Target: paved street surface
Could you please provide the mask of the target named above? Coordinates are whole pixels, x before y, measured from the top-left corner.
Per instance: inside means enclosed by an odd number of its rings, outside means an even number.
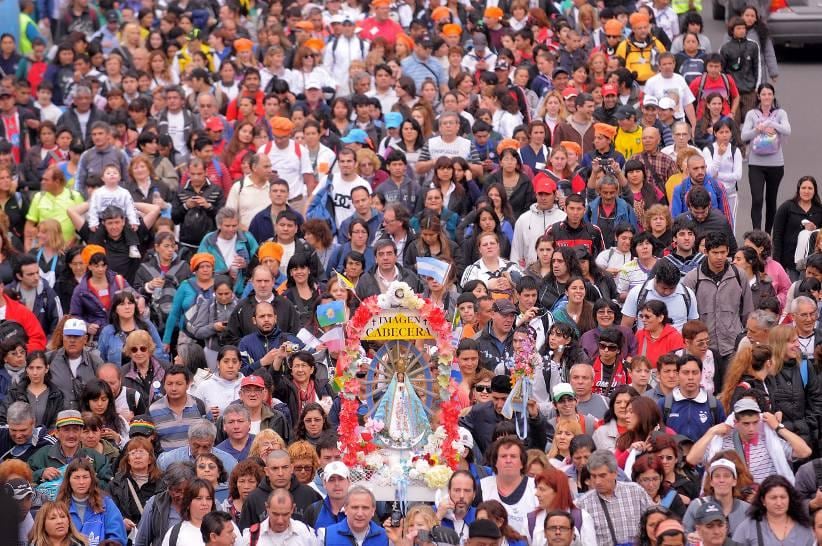
[[[778,204],[794,194],[796,182],[800,176],[811,174],[822,182],[822,103],[819,99],[822,94],[822,47],[817,46],[798,49],[776,49],[781,74],[775,83],[777,100],[788,114],[793,132],[785,147],[785,174],[779,192]],[[742,234],[751,228],[750,211],[750,192],[747,180],[747,163],[743,170],[745,176],[739,190],[738,220],[736,230],[737,238],[741,240]],[[710,18],[711,0],[705,0],[704,9],[705,31],[716,51],[722,43],[726,32],[722,21],[715,21]]]

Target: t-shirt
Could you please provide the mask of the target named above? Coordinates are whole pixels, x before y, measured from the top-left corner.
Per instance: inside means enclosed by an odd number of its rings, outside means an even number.
[[[87,134],[87,130],[88,122],[90,118],[91,111],[85,112],[86,113],[81,113],[75,110],[80,126],[81,132],[84,139]]]
[[[306,195],[306,188],[303,179],[303,175],[308,174],[313,174],[313,171],[308,150],[304,146],[300,146],[301,155],[296,154],[295,142],[290,139],[288,145],[283,149],[278,148],[276,144],[272,143],[268,152],[268,156],[272,163],[272,169],[277,172],[278,177],[287,181],[289,185],[289,199],[295,199]]]
[[[175,150],[187,153],[188,149],[185,139],[185,126],[184,115],[182,111],[175,114],[169,111],[167,114],[168,126],[167,131],[174,144]]]
[[[479,158],[477,153],[475,158],[471,157],[472,149],[471,141],[462,137],[457,137],[453,142],[447,143],[439,136],[429,139],[424,145],[420,152],[419,161],[435,160],[442,156],[451,157],[459,157],[468,158],[470,162],[479,163]]]
[[[722,76],[715,79],[708,77],[706,73],[692,81],[690,86],[692,93],[696,96],[699,92],[699,88],[704,78],[705,82],[701,93],[697,100],[699,101],[696,112],[697,117],[701,117],[704,110],[705,104],[704,100],[712,93],[717,93],[725,99],[722,110],[722,115],[726,116],[730,115],[731,107],[731,103],[739,94],[735,81],[730,75],[726,75],[724,79]]]
[[[216,243],[226,265],[230,268],[233,261],[236,255],[236,236],[227,240],[218,236],[216,239]]]
[[[332,197],[334,205],[336,222],[339,229],[342,223],[353,215],[354,209],[351,200],[351,191],[358,187],[364,187],[371,193],[371,186],[366,180],[359,176],[350,181],[344,181],[340,175],[333,178],[332,187]]]
[[[650,95],[660,99],[666,96],[676,101],[678,106],[675,112],[675,118],[684,119],[684,107],[694,102],[695,98],[683,76],[679,74],[674,73],[670,78],[666,78],[659,74],[649,78],[645,85],[645,95]]]
[[[643,151],[641,139],[642,135],[642,128],[638,123],[636,129],[632,132],[627,132],[619,128],[614,141],[615,150],[620,153],[626,158],[631,157],[637,153]]]

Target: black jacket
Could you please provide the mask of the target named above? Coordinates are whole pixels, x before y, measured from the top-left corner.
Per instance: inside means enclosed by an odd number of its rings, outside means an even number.
[[[489,321],[478,337],[480,366],[493,372],[497,365],[505,360],[512,352],[513,330],[509,332],[504,340],[497,339],[492,333],[492,321]]]
[[[225,205],[225,196],[221,187],[207,180],[199,192],[194,189],[189,182],[177,193],[172,202],[172,219],[174,223],[180,225],[180,243],[189,247],[198,248],[205,235],[216,230],[216,215],[218,210]],[[196,207],[190,209],[185,206],[185,201],[196,195],[202,196],[211,206],[210,208]]]
[[[525,174],[520,173],[519,179],[510,196],[508,199],[515,218],[528,211],[531,204],[536,202],[536,197],[531,180]],[[496,183],[503,184],[502,179],[502,170],[500,169],[495,172],[490,174],[484,179],[483,186],[484,191],[487,192],[491,184]]]
[[[93,147],[93,142],[91,138],[91,127],[97,121],[108,121],[107,115],[92,104],[88,121],[86,127],[86,133],[83,135],[80,122],[76,112],[75,108],[71,107],[64,112],[58,120],[57,127],[58,134],[64,128],[70,130],[75,140],[82,140],[87,149]]]
[[[376,272],[376,265],[375,269],[362,275],[357,283],[356,294],[361,300],[373,295],[379,295],[382,291],[375,276]],[[399,271],[398,280],[406,283],[417,293],[422,293],[424,288],[422,282],[415,272],[410,269],[397,264],[396,266]]]
[[[721,46],[719,52],[722,62],[723,72],[733,77],[740,94],[755,91],[761,77],[760,72],[760,62],[761,52],[758,43],[746,38],[732,39]]]
[[[283,401],[288,407],[291,415],[292,425],[296,430],[300,416],[298,411],[299,403],[299,397],[298,388],[289,377],[287,377],[281,368],[280,370],[272,370],[271,374],[274,385],[273,394],[276,399]],[[314,384],[315,392],[319,400],[325,397],[335,398],[336,396],[329,384],[327,379],[314,378]]]
[[[129,488],[128,482],[131,481],[131,484],[136,492],[143,508],[150,498],[165,489],[162,480],[150,480],[141,487],[130,477],[123,473],[117,473],[114,479],[110,484],[108,492],[120,510],[123,517],[129,519],[136,524],[141,520],[141,512]]]
[[[46,402],[46,409],[41,423],[36,421],[35,426],[44,426],[48,431],[54,426],[59,412],[66,408],[62,391],[56,386],[49,382],[48,385],[49,390]],[[27,389],[29,382],[26,377],[22,381],[12,386],[7,393],[5,398],[0,406],[0,425],[7,425],[7,414],[8,408],[12,403],[20,401],[28,403],[27,393]]]
[[[794,257],[798,236],[804,229],[802,225],[802,220],[810,220],[818,227],[822,226],[822,207],[813,203],[807,213],[791,198],[786,201],[778,208],[774,219],[773,232],[773,258],[785,268],[797,269]]]
[[[259,523],[268,517],[266,502],[273,489],[266,477],[248,496],[244,503],[238,527],[243,531],[255,523]],[[322,498],[313,488],[300,484],[292,474],[291,483],[289,489],[294,501],[294,508],[293,519],[304,522],[305,510],[315,502]]]
[[[801,437],[812,448],[817,449],[819,445],[819,421],[822,410],[822,388],[812,363],[808,364],[808,377],[807,384],[803,386],[803,382],[800,366],[793,360],[787,360],[779,373],[766,379],[766,383],[772,403],[772,412],[782,411],[782,423],[790,430]]]
[[[493,401],[473,405],[466,415],[460,418],[459,424],[470,431],[477,447],[481,453],[486,453],[492,442],[494,431],[499,423],[507,421],[505,417],[496,412]],[[536,418],[528,417],[528,435],[525,441],[526,449],[537,449],[544,452],[549,438],[553,437],[553,428],[540,412]]]
[[[257,301],[254,292],[238,303],[231,315],[225,337],[227,342],[235,346],[239,344],[240,339],[247,335],[258,331],[253,322],[254,313]],[[277,318],[277,326],[282,332],[297,333],[297,313],[292,303],[287,299],[276,294],[273,301]]]
[[[262,417],[260,425],[260,431],[270,429],[278,433],[288,445],[291,441],[291,424],[283,413],[264,404],[262,407]],[[214,443],[216,445],[222,442],[228,438],[223,428],[223,416],[221,415],[215,423],[218,432]]]

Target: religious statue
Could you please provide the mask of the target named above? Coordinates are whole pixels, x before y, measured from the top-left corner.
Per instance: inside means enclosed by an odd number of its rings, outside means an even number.
[[[412,449],[424,443],[431,432],[430,426],[424,405],[414,388],[411,379],[407,374],[408,362],[408,355],[399,355],[394,363],[394,374],[374,413],[374,419],[383,422],[384,426],[375,439],[385,447],[395,449]]]

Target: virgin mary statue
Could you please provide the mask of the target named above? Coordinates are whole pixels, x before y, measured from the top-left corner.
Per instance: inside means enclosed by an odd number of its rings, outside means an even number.
[[[415,390],[410,379],[406,374],[407,364],[407,357],[402,356],[397,359],[395,366],[395,372],[383,396],[380,400],[374,414],[374,419],[384,422],[384,427],[376,437],[377,441],[388,448],[404,450],[414,448],[425,442],[431,431],[428,419],[424,405]]]

